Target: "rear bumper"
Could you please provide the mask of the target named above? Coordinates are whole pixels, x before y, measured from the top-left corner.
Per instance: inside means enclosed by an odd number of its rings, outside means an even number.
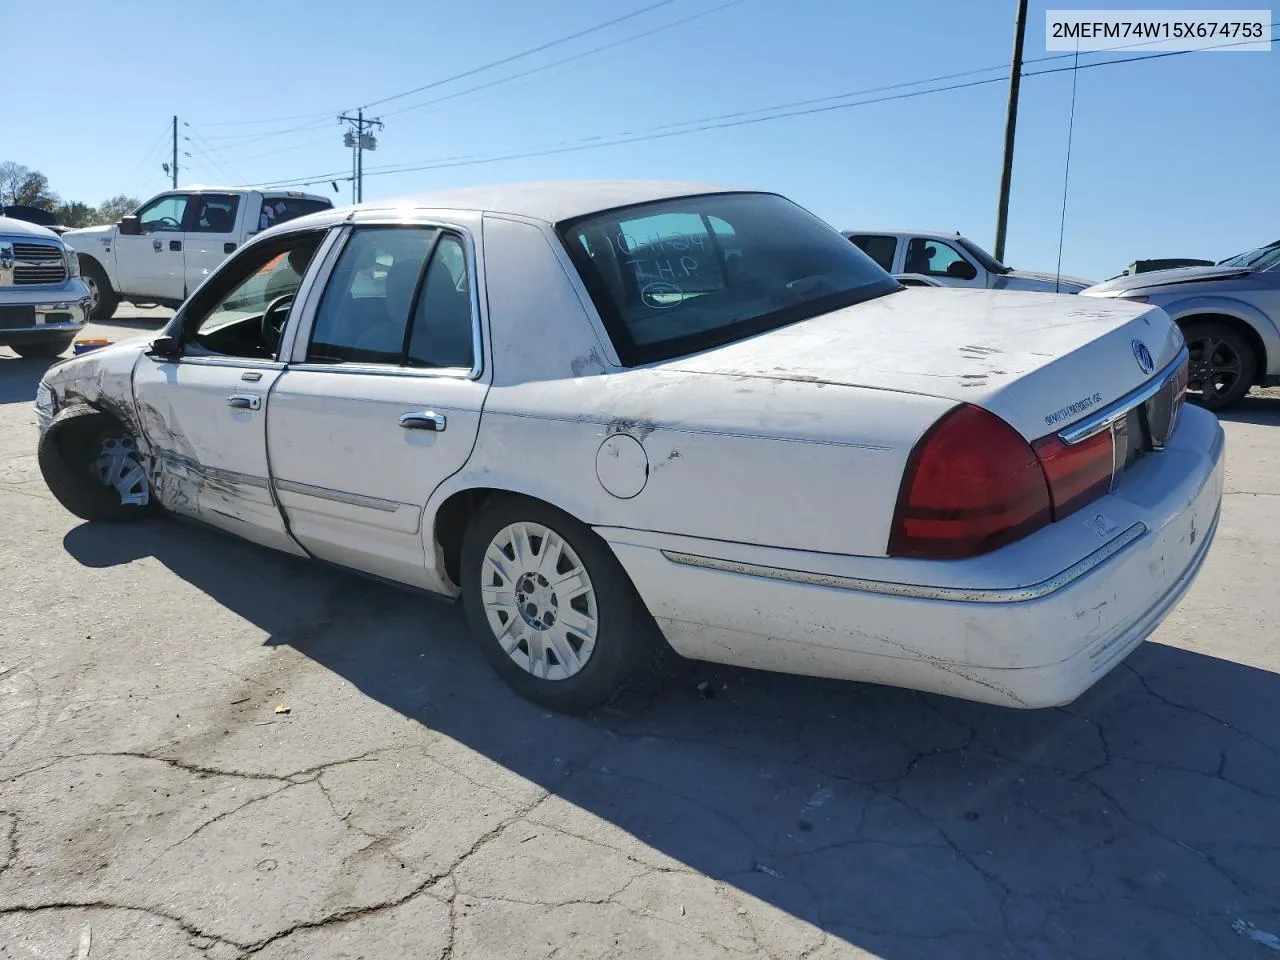
[[[994,579],[956,585],[904,582],[902,561],[873,561],[886,575],[866,577],[869,560],[856,557],[862,577],[845,576],[839,557],[825,557],[826,571],[814,566],[815,555],[747,547],[736,553],[731,545],[610,529],[601,529],[674,648],[684,656],[762,669],[889,684],[1017,707],[1048,707],[1073,701],[1151,634],[1192,584],[1216,533],[1222,494],[1224,436],[1214,416],[1188,406],[1168,449],[1140,464],[1115,493],[1018,544],[1007,556],[1022,556],[1034,550],[1058,556],[1053,575],[1019,581],[994,578],[1018,566],[1000,562],[1008,548],[974,561],[951,562],[947,570],[975,569]]]

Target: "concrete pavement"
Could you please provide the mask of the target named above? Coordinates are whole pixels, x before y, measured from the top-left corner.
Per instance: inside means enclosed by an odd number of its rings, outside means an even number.
[[[513,696],[471,647],[458,609],[163,519],[123,528],[84,525],[57,506],[38,477],[32,397],[44,365],[0,352],[0,501],[8,526],[0,545],[6,600],[0,627],[0,957],[263,958],[804,958],[1259,958],[1280,949],[1280,597],[1280,397],[1256,396],[1227,421],[1228,493],[1217,541],[1196,586],[1154,638],[1072,707],[1024,713],[882,688],[690,665],[656,696],[583,720],[551,715]],[[159,314],[125,308],[106,336],[149,331]]]

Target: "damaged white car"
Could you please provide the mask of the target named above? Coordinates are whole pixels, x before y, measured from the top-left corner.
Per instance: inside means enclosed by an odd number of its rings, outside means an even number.
[[[315,213],[257,236],[207,279],[156,338],[117,345],[53,366],[39,385],[40,466],[53,493],[71,512],[90,520],[126,519],[161,508],[272,547],[461,599],[482,651],[519,693],[559,711],[599,706],[670,647],[686,657],[771,670],[891,684],[1023,708],[1071,702],[1152,632],[1193,581],[1217,528],[1223,477],[1223,433],[1212,414],[1182,404],[1188,356],[1180,333],[1161,309],[1124,301],[979,290],[906,290],[838,232],[780,196],[685,184],[612,182],[502,186]]]

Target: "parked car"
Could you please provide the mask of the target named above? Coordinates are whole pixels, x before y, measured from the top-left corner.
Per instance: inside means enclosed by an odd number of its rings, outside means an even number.
[[[275,225],[333,206],[329,198],[292,191],[218,187],[192,187],[161,193],[140,206],[138,210],[115,224],[66,231],[63,239],[80,254],[80,271],[91,294],[91,318],[98,321],[111,317],[120,300],[177,307],[223,260],[249,238]]]
[[[662,652],[758,668],[892,684],[1024,708],[1066,703],[1094,683],[1154,629],[1191,583],[1215,534],[1222,489],[1223,433],[1211,413],[1181,406],[1187,356],[1179,331],[1158,307],[1027,293],[905,289],[828,225],[778,195],[685,184],[617,181],[468,189],[311,215],[256,237],[206,280],[154,340],[110,346],[53,367],[38,386],[39,466],[56,498],[90,521],[144,516],[157,506],[289,553],[314,557],[461,600],[481,651],[518,692],[553,709],[579,712],[602,704]]]
[[[1240,401],[1253,385],[1280,386],[1280,240],[1213,265],[1150,272],[1115,278],[1082,291],[1086,296],[1121,299],[1161,307],[1182,330],[1189,349],[1190,360],[1188,389],[1191,396],[1213,411],[1224,410]]]
[[[23,357],[54,357],[67,349],[85,322],[90,294],[79,278],[77,259],[53,231],[23,220],[0,217],[0,346],[8,346]]]
[[[1013,269],[1001,263],[974,242],[956,233],[917,231],[845,230],[844,235],[889,273],[928,276],[944,285],[996,289],[1023,290],[1075,294],[1089,286],[1092,281],[1049,273],[1036,273]]]

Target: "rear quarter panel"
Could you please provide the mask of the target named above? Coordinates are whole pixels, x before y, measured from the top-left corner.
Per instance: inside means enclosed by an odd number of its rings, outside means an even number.
[[[873,389],[788,380],[695,373],[652,367],[624,369],[612,362],[612,348],[549,230],[536,224],[490,218],[485,222],[484,247],[492,379],[474,452],[465,467],[433,494],[429,512],[458,490],[480,487],[510,490],[548,501],[588,524],[682,534],[696,537],[843,554],[884,555],[904,464],[917,439],[954,401]]]

